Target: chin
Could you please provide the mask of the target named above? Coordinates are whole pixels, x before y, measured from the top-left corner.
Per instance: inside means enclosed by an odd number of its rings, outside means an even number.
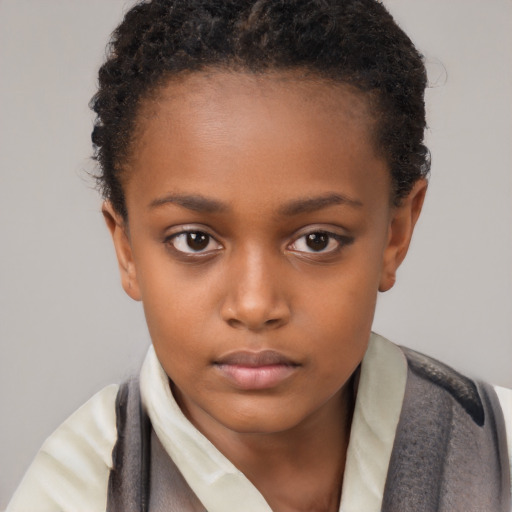
[[[226,428],[234,432],[241,434],[274,434],[290,430],[300,424],[305,419],[300,414],[296,407],[288,408],[282,405],[264,404],[259,403],[258,406],[251,407],[246,404],[242,407],[233,406],[222,411],[217,415],[213,417]],[[226,414],[225,410],[229,410],[229,414]]]

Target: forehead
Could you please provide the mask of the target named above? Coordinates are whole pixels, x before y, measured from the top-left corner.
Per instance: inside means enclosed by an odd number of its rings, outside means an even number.
[[[226,129],[230,124],[238,133],[240,129],[272,124],[281,128],[293,126],[293,132],[311,137],[317,131],[321,137],[335,136],[341,125],[347,126],[369,141],[376,123],[370,108],[369,97],[349,85],[294,71],[258,73],[234,72],[213,70],[209,72],[192,72],[171,79],[164,85],[156,89],[150,96],[140,103],[136,125],[137,139],[143,143],[154,136],[154,131],[162,129],[163,125],[175,135],[179,135],[184,128],[193,130],[194,126],[214,130],[221,128]],[[332,130],[326,130],[325,124],[331,124]]]
[[[171,191],[177,188],[194,188],[197,192],[211,191],[212,184],[217,191],[235,196],[248,184],[268,184],[268,188],[290,191],[290,196],[304,194],[304,189],[310,187],[329,189],[329,179],[351,175],[360,181],[386,164],[375,152],[372,138],[375,122],[365,95],[349,86],[291,72],[255,74],[216,71],[209,73],[193,73],[170,81],[142,103],[137,119],[134,140],[126,169],[126,184],[136,180],[139,195],[151,186],[151,193]],[[387,182],[374,176],[366,180],[368,184]],[[349,179],[344,186],[346,194],[353,196]],[[264,186],[253,190],[266,194]],[[128,189],[126,202],[130,203],[130,194]]]

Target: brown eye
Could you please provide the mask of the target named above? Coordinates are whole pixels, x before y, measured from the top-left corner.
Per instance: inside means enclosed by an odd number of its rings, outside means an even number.
[[[325,231],[311,231],[296,239],[289,247],[289,249],[297,253],[310,254],[334,254],[344,246],[352,243],[353,239],[354,238],[334,233]]]
[[[203,250],[208,246],[210,237],[206,233],[200,232],[195,232],[191,233],[186,233],[186,242],[189,248],[195,251],[199,251]]]
[[[203,253],[217,250],[222,247],[214,238],[207,233],[200,231],[186,231],[174,235],[170,238],[169,242],[177,251],[188,254]]]
[[[318,252],[316,251],[321,251],[327,248],[329,244],[330,238],[326,233],[311,233],[305,236],[305,241],[306,245],[313,251]]]

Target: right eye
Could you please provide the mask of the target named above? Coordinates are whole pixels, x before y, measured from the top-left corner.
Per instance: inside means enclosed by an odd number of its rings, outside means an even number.
[[[221,249],[222,245],[206,232],[190,230],[191,231],[184,231],[171,236],[167,239],[167,243],[171,245],[176,250],[182,253],[191,254],[199,254],[211,252]]]

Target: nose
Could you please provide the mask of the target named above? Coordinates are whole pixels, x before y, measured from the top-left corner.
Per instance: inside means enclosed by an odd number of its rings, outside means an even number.
[[[285,292],[283,280],[278,264],[264,254],[261,249],[246,252],[228,262],[230,272],[227,272],[226,292],[221,309],[222,318],[232,327],[258,331],[278,328],[288,323],[291,315],[290,305]]]

